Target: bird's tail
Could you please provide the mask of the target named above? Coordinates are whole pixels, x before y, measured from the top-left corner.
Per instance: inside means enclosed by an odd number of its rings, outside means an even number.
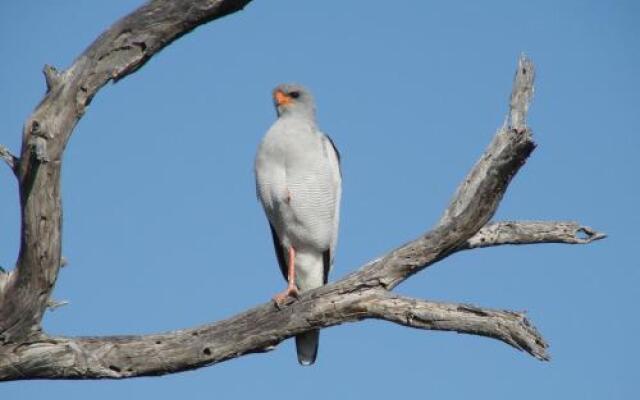
[[[319,330],[313,330],[297,335],[295,338],[297,352],[298,362],[304,366],[308,366],[314,364],[316,359],[319,343]]]

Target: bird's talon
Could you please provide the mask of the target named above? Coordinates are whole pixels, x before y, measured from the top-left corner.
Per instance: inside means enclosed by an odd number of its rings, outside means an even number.
[[[299,292],[297,288],[298,287],[293,286],[289,287],[284,291],[275,295],[273,298],[274,301],[278,307],[286,303],[287,299],[291,297],[297,299],[299,296]]]

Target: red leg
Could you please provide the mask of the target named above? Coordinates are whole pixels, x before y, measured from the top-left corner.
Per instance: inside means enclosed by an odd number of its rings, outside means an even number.
[[[281,304],[289,297],[298,297],[298,289],[295,283],[295,250],[292,246],[289,247],[288,274],[288,285],[286,290],[273,297],[277,304]]]

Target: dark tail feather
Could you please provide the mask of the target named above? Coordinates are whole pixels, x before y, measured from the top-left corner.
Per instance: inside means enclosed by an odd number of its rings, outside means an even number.
[[[314,364],[317,356],[319,341],[319,330],[311,330],[313,331],[306,332],[295,337],[298,361],[301,365],[306,366]]]

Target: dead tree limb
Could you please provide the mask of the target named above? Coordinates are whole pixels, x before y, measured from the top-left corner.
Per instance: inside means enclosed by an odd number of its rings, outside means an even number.
[[[145,5],[109,28],[64,72],[46,66],[47,94],[25,124],[20,162],[7,152],[0,154],[15,170],[18,177],[22,212],[21,245],[15,270],[0,274],[0,380],[121,378],[160,375],[202,367],[251,353],[269,351],[282,341],[305,331],[371,318],[384,320],[419,329],[449,331],[484,336],[500,340],[541,360],[548,359],[546,342],[522,313],[487,309],[469,305],[436,303],[394,295],[390,290],[412,275],[458,251],[507,244],[560,243],[584,244],[603,238],[603,234],[575,223],[561,222],[507,222],[489,223],[513,177],[525,162],[535,147],[525,118],[533,93],[534,67],[525,56],[520,58],[512,91],[509,112],[505,123],[458,189],[439,222],[433,229],[338,281],[309,292],[279,308],[269,302],[228,319],[199,327],[143,336],[74,337],[50,337],[41,330],[42,315],[51,302],[50,297],[61,263],[61,223],[60,182],[61,156],[75,126],[93,97],[108,80],[116,81],[135,71],[166,45],[200,25],[241,9],[250,0],[184,1],[155,0]]]
[[[0,145],[0,159],[1,157],[6,164],[7,164],[15,175],[18,167],[18,158],[11,153],[8,148],[7,149],[4,145]]]
[[[461,249],[469,249],[489,247],[507,244],[518,245],[544,243],[583,244],[587,244],[605,238],[605,234],[598,232],[587,226],[583,226],[575,222],[553,221],[506,221],[502,222],[490,223],[486,225],[465,243],[461,247]]]
[[[24,125],[20,162],[17,166],[22,214],[20,248],[16,268],[9,279],[0,279],[5,282],[0,298],[0,343],[19,341],[41,333],[40,323],[58,274],[61,258],[61,226],[60,175],[62,154],[75,126],[93,97],[108,81],[118,81],[141,67],[164,47],[200,25],[242,9],[251,0],[208,0],[186,1],[155,0],[146,4],[114,24],[78,57],[68,70],[60,72],[46,65],[44,69],[48,92]]]

